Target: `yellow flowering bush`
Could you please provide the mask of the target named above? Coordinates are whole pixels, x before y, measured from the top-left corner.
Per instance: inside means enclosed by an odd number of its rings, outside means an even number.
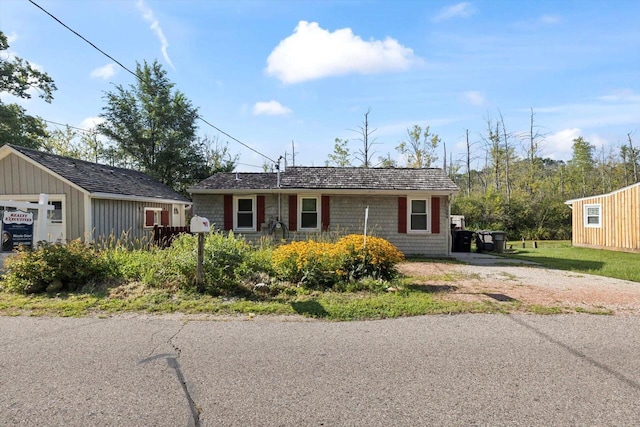
[[[279,247],[274,250],[272,258],[274,269],[279,278],[294,283],[301,283],[308,286],[329,286],[336,282],[338,277],[336,272],[340,265],[340,259],[337,255],[333,244],[325,242],[310,241],[296,241]]]
[[[369,277],[380,278],[386,280],[393,278],[396,274],[395,265],[404,260],[404,255],[392,244],[386,240],[378,237],[370,236],[366,237],[366,247],[364,235],[351,234],[343,237],[336,243],[336,248],[339,253],[343,254],[344,259],[341,274],[342,278],[346,280],[357,280],[363,277]]]
[[[280,279],[309,286],[331,286],[340,281],[349,281],[358,280],[364,277],[371,277],[387,280],[393,278],[396,272],[395,265],[405,259],[403,254],[393,245],[384,239],[375,237],[367,237],[365,248],[363,235],[347,235],[334,243],[310,241],[297,241],[279,247],[273,251],[273,267]]]

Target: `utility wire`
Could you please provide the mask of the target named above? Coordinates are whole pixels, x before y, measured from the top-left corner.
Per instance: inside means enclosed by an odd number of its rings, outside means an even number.
[[[262,166],[253,165],[244,163],[237,162],[237,165],[245,166],[254,168],[261,169],[264,167]]]
[[[65,126],[69,128],[77,130],[88,133],[91,133],[91,130],[81,128],[72,126],[68,124],[65,124],[52,121],[44,119],[40,119],[43,121],[47,123],[48,123],[61,126]]]
[[[138,80],[140,80],[139,76],[121,63],[98,47],[83,36],[68,26],[59,19],[32,0],[27,0],[64,27],[81,39],[125,70],[131,74]],[[266,155],[260,152],[227,133],[206,120],[198,113],[197,118],[207,125],[248,149],[270,161],[275,164],[278,163]]]
[[[137,74],[132,71],[126,67],[121,63],[111,56],[99,48],[80,34],[65,24],[63,22],[46,10],[32,0],[27,0],[41,10],[67,29],[97,50],[105,56],[113,61],[125,70],[137,78],[138,78]]]

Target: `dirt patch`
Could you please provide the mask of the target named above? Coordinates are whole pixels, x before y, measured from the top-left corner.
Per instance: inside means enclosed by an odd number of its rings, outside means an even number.
[[[424,262],[410,262],[399,265],[399,272],[417,278],[416,283],[424,286],[441,287],[440,298],[462,301],[479,301],[520,302],[525,307],[532,306],[594,312],[640,315],[640,283],[597,276],[531,266],[485,266]]]

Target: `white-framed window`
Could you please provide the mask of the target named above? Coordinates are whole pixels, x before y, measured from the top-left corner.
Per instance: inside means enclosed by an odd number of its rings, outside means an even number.
[[[63,220],[62,215],[62,201],[51,201],[53,202],[49,202],[49,204],[54,206],[54,210],[48,211],[47,212],[48,219],[49,219],[52,224],[62,224]]]
[[[257,215],[256,200],[256,196],[235,196],[233,205],[234,209],[234,221],[233,226],[234,230],[243,231],[256,231],[256,219]]]
[[[592,228],[601,228],[601,204],[584,204],[584,226]]]
[[[320,196],[313,196],[307,195],[298,197],[298,228],[302,231],[320,231]]]
[[[430,231],[429,226],[429,216],[430,200],[426,198],[422,199],[417,198],[413,199],[409,198],[408,201],[407,217],[408,227],[408,232],[426,233]]]
[[[156,225],[162,225],[162,208],[156,207],[144,207],[144,228],[152,228]]]

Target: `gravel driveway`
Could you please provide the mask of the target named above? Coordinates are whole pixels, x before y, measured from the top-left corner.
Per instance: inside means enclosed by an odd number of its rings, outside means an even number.
[[[456,300],[473,301],[482,301],[495,300],[495,295],[509,299],[515,299],[525,304],[574,309],[582,309],[595,312],[610,312],[614,314],[629,314],[640,315],[640,283],[580,273],[545,268],[536,264],[485,255],[465,254],[456,257],[469,264],[462,265],[458,264],[410,262],[400,265],[401,272],[422,278],[422,283],[451,286],[451,290],[446,297]]]

